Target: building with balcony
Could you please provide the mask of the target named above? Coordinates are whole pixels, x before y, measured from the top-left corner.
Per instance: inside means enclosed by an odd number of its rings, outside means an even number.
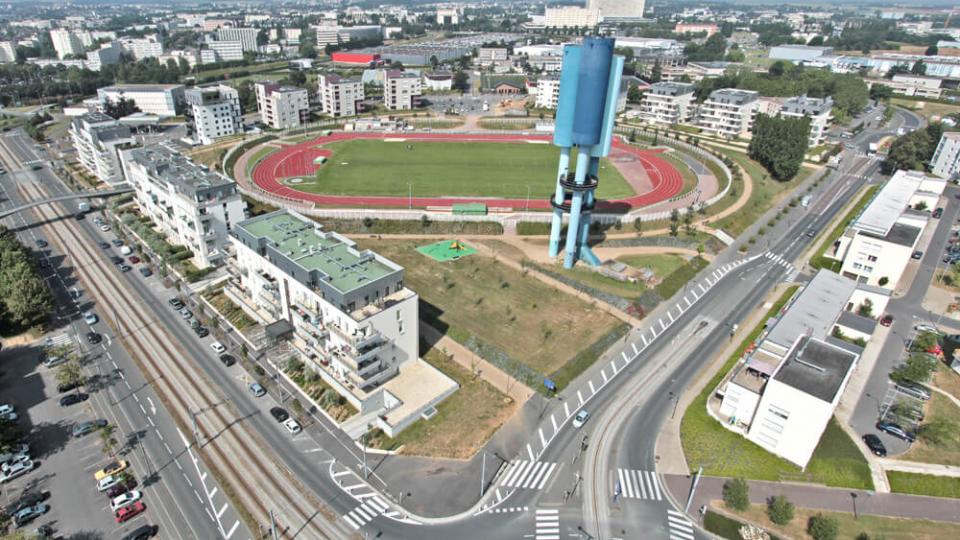
[[[200,269],[222,263],[228,254],[229,234],[237,224],[245,219],[246,206],[241,198],[234,181],[195,163],[171,147],[160,143],[144,147],[120,151],[121,161],[127,180],[134,189],[140,211],[153,222],[170,243],[185,246],[193,252],[192,262]]]
[[[111,184],[123,183],[124,179],[122,168],[119,159],[118,148],[135,142],[129,127],[121,124],[112,118],[102,113],[92,112],[75,118],[71,121],[69,132],[80,163],[87,171],[101,181]]]
[[[697,120],[697,126],[706,132],[729,138],[735,138],[747,135],[751,130],[753,118],[759,106],[759,94],[754,91],[728,88],[713,91],[700,107]]]
[[[203,145],[210,144],[218,138],[227,136],[242,132],[242,117],[239,102],[239,94],[237,90],[227,85],[221,84],[216,86],[190,88],[185,91],[185,99],[192,121],[193,134],[194,140]]]
[[[643,120],[650,123],[669,125],[689,122],[694,113],[694,85],[689,83],[673,82],[660,82],[652,84],[650,88],[643,96],[639,109],[639,117]]]
[[[304,124],[309,116],[309,109],[308,94],[306,89],[284,86],[271,81],[262,81],[254,84],[259,112],[263,123],[274,129],[285,129],[298,127]]]
[[[810,121],[810,131],[808,143],[811,149],[823,143],[833,118],[832,113],[833,101],[831,97],[819,98],[811,98],[804,95],[787,99],[780,108],[779,115],[787,117],[807,117]]]
[[[560,81],[558,77],[545,77],[536,80],[536,92],[535,103],[536,107],[541,108],[556,109],[558,104]]]
[[[384,104],[388,110],[409,110],[420,106],[420,97],[422,93],[422,84],[421,79],[418,75],[411,72],[406,72],[394,70],[390,70],[385,73],[384,92]]]
[[[931,172],[938,177],[950,180],[960,175],[960,132],[944,132],[934,153],[931,163]]]
[[[256,304],[273,319],[287,321],[293,328],[291,343],[307,367],[313,370],[365,416],[390,433],[395,433],[416,419],[424,408],[434,405],[455,389],[456,385],[440,384],[441,390],[414,397],[410,390],[428,382],[411,380],[409,372],[424,376],[424,364],[418,357],[418,295],[404,286],[404,268],[371,251],[358,249],[354,242],[334,232],[324,231],[320,225],[292,211],[281,210],[243,221],[232,232],[239,281],[232,284],[232,294],[244,297],[241,305]]]
[[[329,73],[318,76],[318,95],[322,111],[325,115],[333,117],[354,116],[363,111],[364,89],[362,81],[358,78],[348,78]]]

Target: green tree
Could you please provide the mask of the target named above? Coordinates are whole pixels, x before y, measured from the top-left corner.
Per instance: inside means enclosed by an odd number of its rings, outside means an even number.
[[[767,515],[772,522],[779,525],[785,525],[793,520],[795,511],[794,505],[784,496],[783,495],[772,497],[768,500],[767,511]]]
[[[20,427],[16,422],[5,418],[0,419],[0,453],[7,452],[14,445],[18,444],[21,440],[22,434]]]
[[[431,67],[435,70],[439,64],[439,60],[436,55],[432,55],[429,60]]]
[[[936,418],[921,425],[918,430],[918,437],[928,443],[937,446],[944,446],[956,440],[956,435],[958,426],[956,422],[943,418]]]
[[[459,70],[454,73],[453,78],[452,85],[453,89],[459,90],[463,92],[469,91],[470,87],[469,80],[469,76],[464,70]]]
[[[728,480],[723,486],[722,495],[725,504],[728,508],[739,511],[744,511],[748,509],[750,505],[749,496],[749,487],[744,479],[739,477]]]
[[[870,87],[869,94],[870,99],[885,101],[889,100],[893,94],[893,90],[888,86],[879,83],[875,83]]]
[[[924,54],[926,56],[934,56],[938,55],[939,51],[938,47],[935,45],[930,45],[926,50]]]
[[[748,148],[748,155],[765,167],[775,179],[783,181],[793,178],[799,171],[808,147],[810,118],[772,117],[761,113],[755,117],[753,129],[753,136]]]
[[[913,75],[923,76],[926,75],[927,69],[926,63],[921,60],[917,60],[912,67],[910,71]]]
[[[890,378],[898,382],[911,382],[924,383],[929,379],[936,366],[933,362],[929,361],[927,357],[922,354],[913,354],[908,357],[906,361],[893,369],[890,374]]]
[[[807,532],[814,540],[835,540],[839,533],[839,525],[836,519],[832,517],[826,516],[821,513],[818,513],[808,519]]]
[[[628,87],[627,98],[628,102],[634,104],[638,104],[642,101],[643,93],[637,84],[630,84]]]
[[[115,452],[118,442],[114,436],[117,427],[113,424],[108,424],[99,428],[98,432],[102,446],[102,451],[112,457],[115,457]]]
[[[726,39],[722,34],[718,32],[707,38],[705,42],[701,45],[691,42],[686,45],[684,52],[689,61],[718,61],[723,59],[726,53]]]
[[[137,107],[132,99],[124,98],[121,96],[118,100],[107,100],[104,106],[104,113],[109,116],[115,119],[118,119],[140,111]]]
[[[78,387],[77,392],[79,392],[79,386],[84,384],[86,380],[81,367],[77,361],[73,360],[69,360],[58,368],[55,376],[59,385],[74,385]]]
[[[650,73],[649,82],[654,83],[662,81],[662,66],[659,58],[655,59],[655,60]]]

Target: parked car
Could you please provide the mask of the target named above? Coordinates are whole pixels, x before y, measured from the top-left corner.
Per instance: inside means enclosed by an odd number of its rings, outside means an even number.
[[[13,412],[9,412],[5,413],[0,413],[0,419],[6,420],[12,422],[13,422],[17,421],[19,417],[17,413]]]
[[[138,256],[134,255],[133,255],[129,257],[128,256],[128,261],[132,264],[137,264],[141,262],[141,260]]]
[[[190,320],[190,327],[195,330],[195,329],[199,328],[202,324],[198,319],[194,319]]]
[[[121,240],[117,239],[112,239],[111,242],[114,247],[119,247],[123,246],[123,244]]]
[[[34,506],[41,503],[49,498],[50,493],[46,491],[34,491],[24,493],[17,502],[13,511],[16,512],[21,510],[30,506]]]
[[[103,419],[89,421],[83,422],[74,426],[72,433],[73,437],[78,438],[97,430],[107,425],[107,421]]]
[[[48,247],[48,243],[44,240],[42,239],[38,239],[34,242],[38,248],[44,248]]]
[[[286,410],[280,407],[272,407],[270,410],[270,414],[279,422],[283,422],[289,418],[289,415]]]
[[[89,325],[92,325],[97,323],[99,319],[98,319],[97,315],[89,311],[84,313],[83,317],[85,322]]]
[[[898,391],[905,394],[920,400],[926,401],[930,400],[931,396],[930,390],[926,386],[910,381],[900,381],[895,384]]]
[[[216,341],[210,344],[211,348],[218,354],[223,353],[226,351],[226,347],[219,342],[217,341]]]
[[[234,365],[236,361],[234,357],[228,354],[223,354],[219,356],[220,361],[227,367]]]
[[[891,326],[893,321],[894,321],[894,317],[892,315],[888,314],[886,315],[885,315],[881,318],[880,323],[882,326],[889,327]]]
[[[257,397],[261,397],[267,393],[264,387],[260,384],[255,382],[249,385],[249,390]]]
[[[122,263],[118,265],[118,269],[122,272],[128,272],[133,269],[130,265],[123,263]]]
[[[914,327],[915,331],[921,332],[932,333],[938,335],[943,335],[943,332],[936,327],[932,325],[926,324],[919,324]]]
[[[872,453],[880,457],[885,457],[887,453],[886,449],[882,442],[876,434],[868,434],[863,436],[863,441]]]
[[[295,435],[302,431],[300,424],[293,418],[289,418],[282,423],[291,434]]]
[[[147,540],[157,534],[159,527],[152,525],[143,525],[125,536],[120,540]]]
[[[110,244],[108,242],[102,241],[98,243],[98,244],[101,249],[108,249],[110,248]]]
[[[123,476],[107,476],[97,481],[97,488],[99,492],[104,492],[115,486],[119,484],[123,481]]]
[[[116,523],[123,523],[145,511],[145,506],[142,502],[138,501],[130,505],[120,509],[115,512]]]
[[[152,276],[153,273],[148,266],[143,266],[139,268],[139,271],[144,278]]]
[[[935,218],[941,218],[943,214],[945,208],[939,207],[932,212],[932,217]]]
[[[21,527],[46,513],[49,509],[49,506],[41,503],[33,506],[29,506],[20,510],[14,514],[13,519],[14,522],[17,527]]]
[[[182,318],[186,319],[190,319],[193,318],[193,313],[188,308],[184,308],[179,311]]]
[[[209,331],[206,327],[200,326],[196,326],[198,327],[193,328],[194,331],[198,337],[203,338],[209,335]]]
[[[183,302],[178,298],[174,297],[168,300],[168,304],[175,309],[179,310],[183,308],[184,306]]]
[[[577,414],[573,420],[572,424],[574,428],[579,428],[583,426],[590,417],[590,413],[585,409],[581,409]]]
[[[910,443],[914,442],[916,437],[913,433],[907,431],[897,424],[890,422],[879,422],[875,425],[877,429],[890,435]]]
[[[26,461],[19,461],[13,464],[5,470],[0,470],[0,483],[4,483],[24,475],[33,470],[34,466],[34,462],[31,459]]]
[[[121,476],[121,478],[119,482],[108,489],[106,493],[109,498],[113,498],[129,491],[137,486],[137,480],[132,476],[126,474]]]
[[[14,406],[13,406],[9,404],[4,404],[0,405],[0,414],[4,414],[12,412],[16,411],[15,410]]]
[[[111,511],[115,512],[121,508],[128,506],[138,501],[142,498],[142,492],[138,490],[133,490],[117,496],[112,499],[110,504],[111,508]]]
[[[84,393],[72,393],[64,396],[60,398],[59,402],[62,407],[67,407],[79,403],[81,403],[87,399],[88,395]]]
[[[912,253],[911,258],[915,260],[919,260],[922,259],[923,255],[924,252],[920,250],[917,250]]]
[[[108,476],[113,476],[118,474],[128,468],[128,463],[123,460],[118,460],[109,463],[101,469],[94,473],[94,477],[98,481]]]
[[[94,345],[98,344],[102,341],[102,337],[99,333],[93,332],[88,332],[85,337],[87,341],[90,345]]]
[[[59,365],[65,363],[68,359],[67,357],[53,356],[45,359],[42,363],[44,367],[51,368]]]
[[[112,264],[117,265],[123,264],[123,258],[115,255],[110,258]]]

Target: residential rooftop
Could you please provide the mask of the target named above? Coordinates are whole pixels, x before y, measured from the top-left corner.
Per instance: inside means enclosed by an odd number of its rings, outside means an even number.
[[[102,91],[109,92],[113,91],[120,92],[132,91],[145,92],[155,91],[157,92],[170,90],[185,87],[181,84],[117,84],[101,88],[97,91]]]
[[[675,82],[659,82],[651,85],[650,88],[650,92],[657,95],[672,96],[678,96],[693,93],[694,89],[694,85],[689,83]]]
[[[781,365],[773,379],[788,386],[792,387],[827,403],[833,403],[848,373],[858,359],[858,355],[820,340],[801,335],[790,354]]]
[[[828,335],[856,288],[856,282],[827,270],[820,270],[806,286],[776,323],[765,339],[786,349],[801,335],[807,335],[822,340]]]
[[[163,144],[154,144],[145,147],[130,149],[130,156],[132,160],[148,169],[152,177],[161,179],[173,185],[178,193],[182,193],[191,197],[196,197],[199,192],[213,188],[234,185],[234,181],[218,173],[210,171],[173,149]]]
[[[788,98],[783,104],[783,111],[787,113],[816,116],[832,110],[833,105],[833,101],[831,97],[821,98],[812,98],[805,95]]]
[[[885,235],[879,235],[867,232],[861,233],[868,237],[880,239],[893,244],[909,247],[913,247],[917,237],[921,234],[922,229],[918,227],[904,223],[896,222]]]
[[[709,97],[709,101],[727,104],[739,105],[743,105],[757,100],[759,96],[758,92],[747,90],[728,88],[712,91]]]

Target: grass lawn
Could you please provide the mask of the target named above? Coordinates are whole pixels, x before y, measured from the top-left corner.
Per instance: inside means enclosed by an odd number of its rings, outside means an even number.
[[[934,386],[949,393],[960,400],[960,374],[947,367],[942,363],[938,363],[938,368],[934,375]]]
[[[362,248],[368,248],[405,267],[405,284],[421,296],[421,319],[435,318],[439,329],[462,343],[474,336],[482,342],[495,347],[510,357],[543,374],[549,374],[560,368],[582,349],[587,347],[614,328],[618,321],[601,309],[550,287],[529,273],[522,273],[480,253],[454,261],[437,263],[413,249],[424,242],[401,242],[360,238],[358,242]]]
[[[453,360],[447,360],[442,351],[432,348],[423,355],[423,359],[456,381],[461,386],[457,391],[437,406],[437,414],[429,420],[419,419],[393,439],[388,439],[380,433],[370,439],[371,446],[387,449],[403,447],[402,454],[442,458],[465,459],[476,453],[482,446],[514,413],[520,405],[480,377],[476,377]]]
[[[935,444],[925,441],[922,437],[917,440],[903,457],[904,460],[955,466],[960,465],[960,437],[955,429],[960,422],[960,409],[950,400],[946,397],[937,393],[933,393],[932,397],[926,406],[926,415],[925,424],[939,420],[953,423],[953,429],[948,431],[948,436],[940,444]]]
[[[206,166],[212,170],[220,171],[222,167],[223,158],[230,147],[224,146],[215,146],[212,148],[200,147],[199,149],[187,152],[187,154],[193,161]]]
[[[806,532],[808,520],[813,516],[819,513],[835,519],[839,526],[838,539],[853,539],[865,532],[869,538],[881,538],[887,540],[932,540],[944,538],[957,538],[960,534],[960,524],[955,523],[908,519],[859,514],[858,519],[854,518],[851,505],[851,512],[836,512],[805,508],[796,508],[794,519],[785,526],[777,525],[768,520],[765,505],[753,504],[746,512],[735,512],[725,508],[724,510],[754,524],[782,538],[804,539],[811,538]],[[718,501],[713,505],[723,504]]]
[[[325,146],[334,152],[326,164],[319,168],[315,182],[294,186],[303,191],[336,195],[365,195],[408,196],[408,182],[414,196],[495,196],[522,199],[529,193],[531,198],[547,198],[553,193],[559,150],[551,145],[540,144],[454,142],[388,142],[380,140],[351,140],[331,143]],[[633,195],[633,191],[616,169],[605,160],[600,163],[606,170],[597,192],[598,197],[606,199],[624,198]]]
[[[586,285],[604,292],[629,299],[634,299],[640,296],[646,289],[645,285],[641,283],[633,283],[620,281],[610,277],[608,277],[586,267],[582,264],[570,269],[563,268],[561,265],[553,265],[548,268],[550,270]]]
[[[773,305],[759,325],[750,332],[713,378],[685,411],[681,425],[681,441],[688,464],[693,467],[703,464],[705,474],[712,475],[774,481],[789,480],[802,480],[822,483],[832,486],[872,489],[872,483],[868,464],[855,444],[832,419],[828,425],[804,473],[795,465],[770,453],[744,437],[726,429],[707,413],[706,408],[708,400],[724,377],[740,358],[749,345],[760,336],[765,321],[778,313],[797,290],[795,286],[789,288]]]
[[[930,101],[899,99],[901,98],[892,98],[890,101],[892,105],[900,106],[918,114],[922,116],[929,121],[933,117],[942,118],[951,114],[960,112],[960,105],[954,105]]]
[[[857,201],[844,216],[842,220],[824,237],[816,252],[810,259],[810,265],[814,268],[818,269],[823,268],[839,273],[840,269],[842,265],[842,261],[825,257],[824,254],[833,247],[834,244],[844,232],[849,224],[860,214],[867,204],[871,201],[881,185],[876,185],[872,186],[867,186],[862,189],[858,200],[856,197],[852,199]]]
[[[736,237],[752,224],[763,214],[808,177],[815,170],[808,167],[802,167],[796,177],[788,181],[784,182],[773,180],[761,165],[748,157],[745,153],[733,151],[725,148],[716,148],[719,152],[731,158],[742,167],[751,178],[753,186],[750,198],[744,207],[735,213],[712,223],[714,227],[719,227],[732,236]],[[742,188],[738,188],[737,193],[742,193]]]
[[[648,268],[654,272],[658,277],[663,278],[679,268],[688,261],[684,256],[670,254],[648,255],[643,255],[626,255],[618,257],[617,260],[637,269]]]
[[[950,498],[960,498],[960,478],[911,473],[895,471],[887,471],[887,476],[892,492],[919,495]]]

